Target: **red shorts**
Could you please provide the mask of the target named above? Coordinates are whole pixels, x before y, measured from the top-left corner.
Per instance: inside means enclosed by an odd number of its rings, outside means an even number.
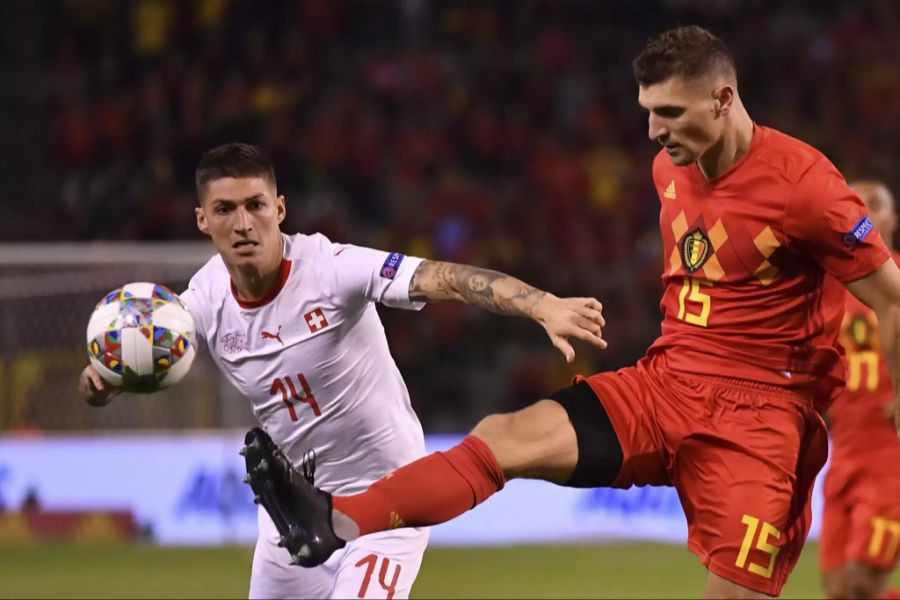
[[[820,565],[823,570],[833,570],[852,560],[887,570],[894,569],[900,556],[900,477],[891,474],[891,470],[896,468],[896,458],[890,463],[876,457],[872,461],[832,464],[825,479],[823,520],[820,544]]]
[[[783,388],[740,380],[690,375],[666,369],[660,356],[619,371],[594,375],[586,379],[603,404],[623,449],[623,464],[613,487],[627,488],[633,485],[674,485],[686,514],[689,538],[688,546],[711,572],[747,588],[777,596],[798,559],[811,523],[810,498],[815,478],[827,459],[827,430],[810,398]]]

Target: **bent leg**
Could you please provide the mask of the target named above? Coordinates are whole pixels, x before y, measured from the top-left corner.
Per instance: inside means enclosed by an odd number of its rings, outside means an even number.
[[[539,477],[562,482],[574,469],[577,462],[577,446],[575,435],[565,410],[557,402],[545,400],[515,413],[490,416],[484,419],[461,444],[445,452],[437,452],[415,461],[382,478],[361,494],[333,497],[333,526],[336,534],[346,540],[370,533],[401,527],[427,526],[445,522],[472,508],[503,487],[507,477]]]
[[[566,483],[574,471],[578,460],[578,446],[575,430],[565,409],[555,400],[543,400],[515,413],[490,415],[481,421],[472,431],[472,435],[483,441],[493,454],[506,479],[521,478],[542,479],[560,484]]]
[[[506,479],[533,478],[576,487],[615,485],[628,488],[632,483],[667,483],[664,464],[642,408],[643,380],[634,368],[592,377],[595,383],[580,382],[515,413],[491,415],[482,420],[461,444],[445,452],[438,452],[415,461],[382,478],[364,492],[351,496],[333,496],[333,525],[335,534],[346,541],[370,533],[400,527],[426,526],[445,522],[478,505],[504,486]],[[623,446],[616,432],[625,432],[628,456],[623,462]]]
[[[506,479],[519,478],[542,479],[559,484],[578,486],[612,485],[623,463],[622,447],[605,409],[593,388],[584,381],[554,393],[554,399],[544,399],[516,413],[491,415],[482,420],[462,443],[446,452],[438,452],[415,461],[378,481],[362,494],[333,498],[333,526],[336,534],[346,540],[365,534],[397,527],[426,526],[445,522],[478,505],[504,486]],[[614,406],[619,414],[637,392],[611,395],[607,402]],[[623,385],[626,390],[637,389],[636,385]],[[619,374],[608,374],[614,381]]]

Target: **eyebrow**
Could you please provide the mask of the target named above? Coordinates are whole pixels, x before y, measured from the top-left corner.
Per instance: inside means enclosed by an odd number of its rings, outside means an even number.
[[[216,198],[211,201],[211,203],[225,203],[232,204],[242,202],[246,203],[254,200],[258,200],[265,199],[264,195],[260,193],[238,200]]]
[[[669,104],[650,108],[639,103],[639,106],[644,110],[648,112],[653,112],[658,113],[662,111],[671,111],[686,110],[686,106],[674,105]]]

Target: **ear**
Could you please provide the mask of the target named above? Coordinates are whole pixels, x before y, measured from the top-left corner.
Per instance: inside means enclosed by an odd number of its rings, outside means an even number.
[[[210,235],[208,223],[206,219],[205,214],[202,207],[195,207],[195,213],[197,226],[199,230],[203,233],[208,236]]]
[[[717,88],[713,91],[714,109],[716,117],[727,117],[730,111],[733,106],[736,95],[735,89],[730,85],[727,84]]]
[[[285,199],[283,195],[276,197],[276,202],[277,220],[280,225],[283,222],[286,216],[286,208]]]

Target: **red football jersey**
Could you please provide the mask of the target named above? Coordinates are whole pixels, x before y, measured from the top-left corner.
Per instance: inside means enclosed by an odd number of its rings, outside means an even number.
[[[846,292],[840,282],[852,281],[873,272],[889,258],[889,252],[866,214],[866,207],[846,183],[839,172],[818,150],[781,132],[756,125],[749,150],[731,170],[713,181],[706,181],[696,164],[677,168],[662,150],[653,161],[653,176],[661,201],[660,221],[664,253],[662,333],[648,351],[648,357],[662,353],[668,366],[679,371],[744,379],[790,387],[832,386],[843,381],[844,371],[837,340]]]
[[[885,409],[893,400],[893,390],[886,360],[883,355],[877,321],[874,312],[848,292],[846,310],[841,328],[839,340],[845,351],[847,366],[846,386],[836,392],[832,405],[828,408],[829,427],[833,443],[833,461],[849,458],[858,460],[860,455],[889,449],[896,457],[900,452],[900,443],[897,439],[893,421],[886,414]],[[894,259],[899,260],[896,253]]]

